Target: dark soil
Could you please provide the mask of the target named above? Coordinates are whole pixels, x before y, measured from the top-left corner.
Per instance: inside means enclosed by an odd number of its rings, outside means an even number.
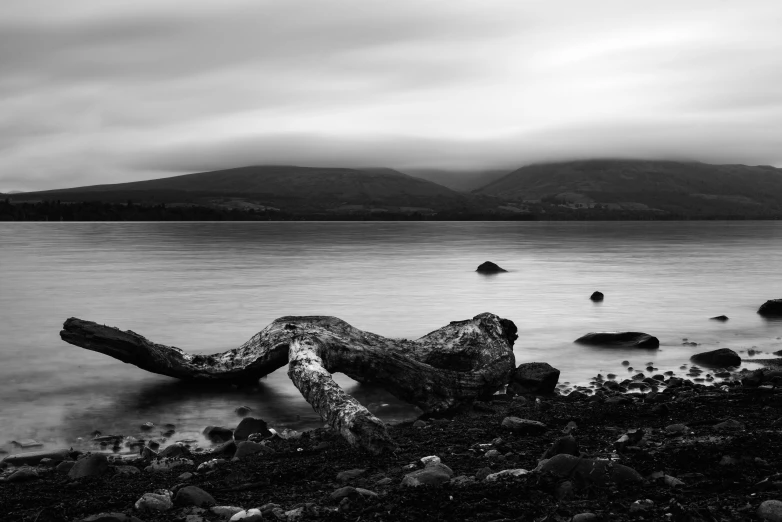
[[[428,420],[423,428],[408,423],[390,427],[390,433],[399,445],[398,452],[375,457],[350,447],[338,436],[326,430],[314,430],[295,440],[270,440],[275,453],[251,456],[184,479],[177,478],[186,471],[195,473],[197,465],[215,456],[194,454],[195,465],[161,473],[144,472],[147,462],[136,462],[142,473],[129,476],[109,471],[109,475],[72,480],[53,470],[40,470],[39,479],[21,483],[0,482],[0,521],[75,521],[96,513],[111,511],[132,514],[147,522],[196,520],[193,509],[177,507],[164,513],[140,513],[132,506],[145,493],[160,488],[174,490],[184,484],[198,486],[212,495],[219,504],[251,509],[271,503],[279,505],[278,514],[304,506],[300,520],[388,520],[569,521],[576,514],[591,512],[598,516],[592,520],[632,520],[713,521],[758,520],[756,510],[763,500],[782,499],[782,476],[775,475],[782,465],[782,425],[779,421],[782,390],[774,387],[746,388],[736,381],[722,390],[685,381],[684,386],[649,395],[625,395],[627,404],[605,402],[605,398],[585,397],[576,400],[558,396],[509,400],[505,395],[490,403],[476,403],[472,409],[448,420]],[[535,470],[542,455],[570,424],[584,458],[614,458],[638,471],[645,479],[642,483],[597,485],[584,476],[559,477],[536,472],[492,482],[479,480],[459,486],[452,482],[439,486],[402,487],[401,482],[411,463],[421,469],[420,458],[435,454],[458,475],[472,476],[514,468]],[[339,472],[359,468],[367,472],[347,484],[377,492],[378,498],[337,503],[329,494],[345,485],[335,478]],[[510,415],[544,422],[549,429],[541,435],[514,435],[501,427],[502,418]],[[642,428],[646,434],[638,446],[626,446],[617,454],[615,441],[628,430]],[[744,429],[722,432],[712,427],[727,418],[741,422]],[[680,479],[685,485],[671,486],[649,476],[656,471]],[[679,423],[689,426],[684,435],[666,433],[665,427]],[[635,501],[649,499],[654,503],[647,510],[630,511]],[[207,510],[200,514],[205,521],[224,520]],[[265,506],[264,519],[278,520],[271,506]],[[486,458],[485,451],[497,449],[503,457]]]

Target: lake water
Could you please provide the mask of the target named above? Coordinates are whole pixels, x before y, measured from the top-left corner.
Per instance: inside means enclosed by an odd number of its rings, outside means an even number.
[[[766,321],[755,313],[765,300],[782,296],[782,222],[593,222],[499,223],[495,222],[339,223],[271,222],[266,223],[1,223],[0,235],[0,448],[12,439],[35,438],[49,445],[68,444],[95,431],[136,435],[142,422],[177,424],[177,438],[197,438],[206,424],[236,425],[235,407],[246,404],[274,427],[302,429],[322,425],[319,418],[287,378],[284,368],[261,380],[257,390],[220,390],[184,384],[62,342],[58,335],[65,318],[77,317],[138,332],[152,340],[201,354],[236,348],[277,317],[288,315],[334,315],[358,328],[391,337],[417,338],[450,322],[488,311],[514,321],[520,330],[514,351],[518,362],[545,361],[562,370],[560,382],[584,383],[598,372],[626,372],[619,363],[627,358],[637,369],[651,362],[662,371],[676,369],[694,353],[720,347],[771,352],[782,349],[782,322]],[[588,348],[571,342],[588,331],[643,330],[661,338],[661,351]],[[339,376],[339,381],[363,403],[387,404],[378,415],[389,422],[413,417],[416,412],[383,392]],[[484,260],[491,260],[510,271],[490,277],[473,272]],[[596,305],[587,298],[595,289],[605,293],[605,301]],[[707,320],[723,313],[731,318],[726,324]],[[701,346],[682,346],[683,337]]]

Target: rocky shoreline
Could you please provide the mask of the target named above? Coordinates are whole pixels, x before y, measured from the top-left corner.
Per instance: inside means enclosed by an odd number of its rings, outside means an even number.
[[[782,440],[781,436],[782,371],[767,369],[733,374],[710,386],[679,377],[618,380],[596,376],[591,389],[574,390],[567,395],[530,393],[529,388],[497,395],[449,418],[429,418],[388,427],[400,449],[377,457],[350,447],[342,437],[327,429],[276,434],[267,430],[262,420],[242,419],[242,430],[215,431],[211,436],[219,443],[207,451],[191,453],[185,444],[174,444],[157,453],[153,444],[138,446],[139,454],[119,456],[64,450],[41,461],[5,459],[0,480],[0,512],[4,521],[179,521],[192,522],[232,520],[520,520],[524,521],[655,520],[691,521],[782,520]],[[651,388],[646,394],[635,382]]]

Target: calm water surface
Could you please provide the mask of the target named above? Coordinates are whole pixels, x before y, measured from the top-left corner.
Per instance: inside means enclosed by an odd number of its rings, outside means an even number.
[[[153,341],[204,354],[237,347],[277,317],[288,315],[335,315],[359,328],[392,337],[417,338],[448,323],[488,311],[513,320],[520,329],[515,351],[517,362],[547,361],[562,371],[561,381],[584,382],[598,372],[626,372],[619,363],[626,358],[637,368],[652,362],[661,370],[676,369],[694,353],[719,347],[770,352],[782,349],[782,323],[764,320],[755,311],[766,299],[782,297],[782,222],[458,223],[2,223],[0,227],[0,446],[13,439],[36,438],[50,444],[71,443],[95,430],[135,435],[141,422],[176,423],[179,437],[197,438],[206,424],[236,425],[235,407],[245,404],[275,427],[306,428],[322,424],[281,369],[261,381],[256,390],[220,390],[189,386],[62,342],[58,334],[65,319],[73,316],[139,332]],[[571,343],[586,332],[603,330],[641,330],[659,337],[663,346],[659,352],[594,349]],[[339,382],[364,403],[386,404],[378,415],[391,421],[414,417],[415,411],[384,393],[339,375]],[[474,273],[475,266],[490,259],[510,271],[493,277]],[[605,302],[596,305],[587,298],[595,289],[606,293]],[[727,324],[707,320],[722,313],[731,317]],[[683,337],[702,346],[682,346]]]

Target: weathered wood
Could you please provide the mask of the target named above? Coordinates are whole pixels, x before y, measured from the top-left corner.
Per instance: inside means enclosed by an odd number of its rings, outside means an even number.
[[[454,322],[415,341],[391,339],[357,329],[337,318],[320,316],[279,318],[237,349],[214,355],[192,355],[178,348],[154,343],[136,333],[73,318],[67,320],[60,334],[65,342],[113,357],[151,372],[178,378],[230,382],[251,382],[289,363],[289,376],[315,410],[352,444],[376,451],[391,447],[384,425],[330,379],[332,373],[341,372],[359,382],[380,385],[399,398],[419,407],[428,413],[445,412],[480,397],[485,397],[507,384],[515,363],[512,347],[517,335],[514,323],[485,312],[470,320]]]

